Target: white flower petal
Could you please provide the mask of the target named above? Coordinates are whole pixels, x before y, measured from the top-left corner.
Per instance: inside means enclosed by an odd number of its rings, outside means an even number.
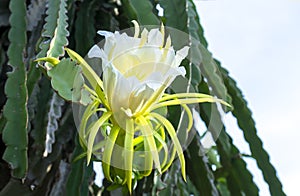
[[[125,78],[112,64],[108,64],[107,68],[103,71],[103,75],[104,91],[112,111],[114,114],[114,116],[118,122],[120,126],[126,126],[121,123],[124,122],[127,115],[125,111],[129,111],[126,109],[131,109],[130,105],[134,104],[130,102],[130,97],[132,93],[133,92],[137,90],[139,85],[141,85],[139,81],[136,77]]]
[[[156,90],[160,94],[157,99],[163,94],[165,89],[171,84],[176,77],[180,75],[184,76],[186,72],[184,67],[179,67],[180,63],[188,54],[189,47],[184,47],[180,50],[176,52],[171,45],[171,39],[169,36],[164,45],[164,34],[158,29],[153,29],[148,32],[146,28],[142,30],[141,37],[131,37],[124,33],[121,34],[118,32],[113,33],[105,31],[97,31],[100,35],[105,36],[105,43],[102,51],[97,45],[93,47],[88,54],[90,58],[97,57],[102,59],[103,75],[103,81],[104,91],[114,116],[114,117],[121,127],[125,126],[126,118],[130,117],[140,110]]]
[[[153,73],[148,77],[144,83],[150,88],[154,90],[155,91],[161,87],[163,84],[164,86],[165,77],[161,74],[163,73],[158,72],[154,72],[156,73]]]
[[[156,46],[147,46],[140,48],[136,48],[131,51],[131,54],[134,54],[139,59],[141,63],[155,63],[160,61],[162,54],[162,52],[160,48]]]
[[[157,29],[151,29],[148,35],[148,45],[152,45],[157,46],[159,47],[163,45],[163,38],[164,40],[162,33]]]
[[[117,42],[116,39],[116,35],[120,34],[117,32],[114,34],[110,32],[106,31],[98,31],[97,33],[103,36],[105,36],[105,43],[103,48],[104,52],[107,56],[107,59],[111,59],[113,50],[116,46]]]
[[[107,31],[100,30],[96,32],[98,33],[98,34],[102,36],[105,36],[106,38],[112,36],[114,36],[114,33]]]
[[[173,66],[176,67],[174,66],[179,66],[182,60],[188,55],[189,48],[190,47],[186,46],[184,47],[178,51],[176,53],[175,60]]]
[[[136,66],[142,63],[141,62],[140,58],[136,55],[131,53],[133,52],[129,51],[126,53],[120,54],[120,55],[113,59],[113,61],[112,61],[115,66],[122,74],[127,75],[125,74],[129,71],[127,70],[131,70]]]
[[[142,33],[141,34],[141,41],[139,45],[140,48],[142,46],[145,45],[146,41],[147,43],[148,33],[149,33],[147,29],[143,29]]]
[[[136,85],[136,89],[133,90],[129,98],[130,108],[133,113],[133,114],[139,111],[151,96],[153,93],[155,91],[146,84],[142,84],[140,83],[137,87]]]
[[[174,47],[171,47],[167,49],[165,48],[161,49],[163,50],[163,55],[161,57],[160,61],[166,64],[171,66],[172,65],[174,60],[175,60],[175,52],[173,48]]]
[[[89,51],[88,53],[88,57],[91,58],[107,58],[107,57],[102,49],[100,49],[98,45],[94,45]]]
[[[116,46],[115,46],[112,57],[114,58],[122,54],[127,53],[133,49],[138,48],[140,42],[140,38],[129,37],[126,33],[123,33],[119,35],[115,35]]]

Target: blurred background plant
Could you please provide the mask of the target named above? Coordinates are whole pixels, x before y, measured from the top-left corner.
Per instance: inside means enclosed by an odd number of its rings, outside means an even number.
[[[203,134],[197,133],[185,152],[187,176],[187,183],[184,182],[179,171],[181,166],[177,160],[163,176],[151,175],[137,182],[133,195],[259,195],[258,187],[253,180],[253,176],[246,166],[245,158],[255,159],[258,167],[261,171],[272,195],[285,195],[282,190],[282,186],[270,161],[267,152],[263,149],[262,142],[257,135],[254,120],[243,96],[235,81],[230,77],[228,72],[212,55],[207,49],[207,45],[195,6],[192,0],[124,0],[120,1],[96,0],[29,0],[25,1],[11,0],[1,0],[0,5],[0,103],[1,111],[0,118],[1,148],[0,152],[2,159],[0,163],[0,195],[95,195],[99,194],[108,195],[121,193],[114,189],[114,185],[104,179],[102,188],[95,184],[93,165],[86,166],[86,159],[81,159],[75,162],[72,160],[83,152],[78,142],[77,130],[73,121],[71,104],[62,100],[52,89],[49,79],[44,75],[34,59],[50,55],[57,58],[64,55],[63,47],[67,46],[84,56],[93,44],[100,41],[100,37],[96,35],[96,31],[100,29],[110,31],[121,30],[131,26],[131,20],[136,20],[142,25],[160,25],[161,20],[166,26],[175,28],[188,34],[202,43],[196,50],[202,58],[198,60],[182,62],[188,71],[192,86],[199,92],[214,95],[230,103],[235,108],[230,112],[236,117],[238,125],[250,147],[251,154],[243,156],[232,142],[232,137],[226,132],[226,128],[222,122],[221,115],[214,115],[215,122],[222,128],[215,145],[209,149],[208,153],[202,154],[205,150],[201,141]],[[206,103],[199,105],[201,119],[208,126],[208,130],[214,138],[219,127],[210,125],[212,110],[216,111],[217,105]],[[178,112],[174,111],[167,117],[174,122],[179,119]],[[162,8],[163,14],[156,9],[158,5]]]

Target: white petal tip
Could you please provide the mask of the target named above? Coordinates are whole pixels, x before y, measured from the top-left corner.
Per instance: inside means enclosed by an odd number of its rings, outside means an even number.
[[[114,34],[112,32],[99,30],[100,31],[97,31],[98,34],[102,36],[109,37],[113,36]]]
[[[95,45],[89,50],[88,55],[88,57],[91,58],[96,58],[94,57],[98,58],[101,58],[102,57],[101,53],[102,53],[101,49],[96,45]]]

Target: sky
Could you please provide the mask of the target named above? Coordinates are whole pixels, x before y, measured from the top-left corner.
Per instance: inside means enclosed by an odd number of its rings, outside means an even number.
[[[283,185],[285,193],[290,196],[295,196],[299,195],[298,185],[300,174],[299,164],[300,160],[299,154],[300,122],[300,105],[299,101],[300,93],[300,44],[300,0],[249,0],[245,1],[233,0],[195,0],[196,4],[209,46],[209,50],[213,53],[214,57],[221,61],[223,66],[229,70],[230,74],[236,81],[243,92],[255,119],[258,133],[264,144],[264,148],[268,151],[272,162]],[[236,120],[229,115],[224,118],[228,131],[233,138],[235,143],[243,153],[250,153],[249,148],[236,124]],[[267,186],[264,182],[261,173],[257,168],[255,161],[247,158],[248,168],[254,173],[254,178],[260,189],[260,195],[266,196],[270,195]]]

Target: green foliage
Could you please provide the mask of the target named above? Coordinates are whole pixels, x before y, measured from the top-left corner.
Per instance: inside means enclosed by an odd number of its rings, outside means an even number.
[[[227,91],[227,89],[224,83],[223,79],[220,74],[216,63],[212,57],[210,53],[204,46],[200,45],[199,44],[199,48],[201,52],[202,59],[202,63],[200,64],[200,68],[202,75],[206,78],[209,85],[212,89],[212,92],[218,97],[224,100],[226,100],[226,102],[231,103],[231,98]]]
[[[66,22],[67,18],[66,12],[67,12],[66,8],[66,4],[65,0],[59,1],[61,0],[52,0],[47,3],[48,8],[46,12],[47,17],[45,19],[45,23],[43,29],[42,36],[41,34],[42,39],[39,45],[40,50],[41,49],[37,55],[37,58],[45,57],[47,55],[53,57],[58,57],[63,56],[64,52],[63,48],[69,43],[66,37],[70,34],[67,30],[68,23]],[[30,96],[35,84],[40,76],[40,71],[35,67],[36,63],[32,62],[30,65],[30,70],[28,74],[28,79],[27,83],[28,93]]]
[[[159,3],[164,10],[164,15],[162,19],[165,23],[165,25],[179,31],[186,33],[188,33],[188,18],[186,10],[186,0],[160,0]],[[172,33],[171,36],[172,40],[177,40],[172,43],[175,49],[178,49],[187,43],[182,43],[187,39],[182,39],[182,34],[180,33]]]
[[[79,55],[84,56],[93,45],[94,43],[94,38],[96,35],[96,30],[94,26],[96,10],[96,4],[97,0],[95,0],[89,1],[85,0],[81,5],[80,9],[79,9],[75,23],[75,35],[74,35],[76,43],[76,50]],[[82,30],[85,29],[84,31]]]
[[[193,183],[201,195],[209,194],[210,195],[218,195],[218,191],[216,185],[214,184],[215,178],[213,174],[212,170],[209,165],[208,158],[204,152],[205,149],[201,145],[199,142],[200,138],[198,134],[196,134],[191,143],[186,153],[187,155],[187,173]],[[197,163],[198,164],[193,164],[193,163]]]
[[[181,31],[186,32],[188,31],[187,26],[188,18],[186,10],[186,0],[160,0],[159,3],[164,10],[164,16],[166,21],[165,22],[166,26],[168,26],[177,29]]]
[[[186,182],[181,178],[179,165],[175,162],[173,166],[169,170],[168,174],[163,181],[160,181],[159,177],[158,176],[156,180],[157,188],[157,195],[160,196],[179,195],[199,195],[199,193],[197,189],[188,178]]]
[[[198,16],[196,10],[195,6],[192,1],[188,1],[187,4],[189,25],[188,26],[189,35],[191,36],[190,59],[189,57],[191,65],[190,66],[192,71],[188,72],[191,76],[191,83],[196,90],[197,92],[198,90],[198,86],[201,80],[201,77],[200,64],[202,61],[201,50],[200,52],[199,44],[202,43],[203,31],[201,25],[200,25]]]
[[[188,0],[187,5],[187,12],[189,19],[189,33],[191,36],[193,38],[197,40],[206,48],[207,48],[208,44],[204,36],[204,31],[200,23],[200,21],[199,17],[197,13],[196,7],[193,1],[192,0]]]
[[[42,156],[44,149],[46,137],[46,132],[48,120],[48,115],[44,114],[48,114],[50,109],[49,105],[51,98],[52,94],[50,82],[47,78],[43,77],[36,86],[29,100],[29,105],[30,122],[35,126],[33,127],[32,127],[30,132],[30,136],[33,140],[34,141],[32,146],[36,149],[35,150],[34,154],[37,159],[41,156]],[[31,160],[31,164],[32,163],[36,161]],[[43,90],[43,93],[41,93],[41,90]]]
[[[159,19],[157,17],[153,12],[153,6],[150,1],[146,0],[129,0],[134,10],[136,11],[137,15],[137,19],[140,24],[147,25],[159,25],[160,23]]]
[[[153,7],[149,0],[123,0],[124,7],[125,9],[124,10],[128,16],[129,19],[132,20],[136,20],[142,25],[159,25],[160,23],[159,19],[157,17],[153,12]]]
[[[78,135],[77,137],[76,146],[72,156],[71,169],[66,186],[66,190],[65,194],[74,196],[87,195],[88,193],[87,187],[89,186],[89,178],[91,177],[92,173],[93,164],[90,164],[87,168],[86,164],[86,160],[84,159],[75,160],[75,158],[81,154],[82,154],[82,149],[80,145],[78,143]]]
[[[54,90],[56,90],[59,95],[66,100],[85,105],[90,102],[89,94],[84,88],[84,80],[80,66],[78,66],[76,62],[71,60],[72,59],[65,59],[65,58],[58,62],[57,61],[50,58],[42,58],[39,60],[44,60],[47,62],[52,64],[50,70],[47,71],[47,75],[49,76],[51,80],[51,84]],[[64,73],[68,73],[67,75]]]
[[[5,86],[5,93],[7,97],[7,100],[3,110],[3,114],[6,119],[6,124],[3,130],[2,135],[3,142],[5,143],[6,147],[5,151],[2,158],[9,163],[13,173],[11,174],[15,177],[20,178],[24,178],[28,166],[27,155],[27,145],[28,141],[27,136],[27,125],[28,121],[27,106],[27,91],[25,83],[26,81],[26,69],[23,60],[23,54],[26,44],[26,23],[25,19],[26,15],[26,8],[25,3],[19,4],[17,0],[11,0],[9,6],[11,13],[10,20],[11,28],[8,36],[10,43],[7,53],[9,61],[8,63],[12,68],[11,72],[7,73],[8,77]]]
[[[10,15],[8,7],[9,5],[9,0],[2,0],[0,3],[0,27],[3,26],[7,26],[9,23],[9,15]]]
[[[253,180],[253,177],[250,172],[246,169],[246,165],[245,160],[241,159],[240,154],[237,148],[233,145],[232,140],[225,131],[224,125],[222,121],[216,105],[214,104],[200,104],[200,115],[203,120],[214,138],[218,137],[217,144],[218,154],[220,157],[220,163],[222,167],[218,169],[217,176],[215,177],[226,179],[230,193],[233,195],[241,195],[243,192],[247,195],[258,195],[258,189],[256,185]],[[209,93],[209,87],[203,80],[200,84],[199,88],[202,93]],[[210,123],[212,121],[215,123]]]
[[[281,183],[276,176],[276,170],[270,162],[269,156],[263,147],[263,144],[260,138],[258,137],[251,111],[249,109],[241,91],[237,86],[236,82],[230,77],[228,71],[220,67],[221,72],[222,72],[226,87],[227,87],[230,94],[232,98],[232,103],[235,109],[232,111],[233,115],[237,118],[238,124],[241,130],[243,130],[245,140],[249,143],[250,148],[251,152],[251,156],[256,159],[258,166],[261,170],[263,174],[265,181],[269,184],[271,195],[285,195],[282,190],[282,186]]]
[[[227,91],[227,88],[225,87],[223,79],[218,69],[218,67],[211,54],[207,49],[208,44],[204,37],[203,27],[200,25],[199,18],[194,3],[190,0],[189,0],[187,6],[189,17],[189,32],[193,39],[191,49],[192,54],[191,55],[191,60],[193,64],[200,68],[202,75],[206,78],[209,85],[213,89],[213,94],[231,104],[231,98]],[[198,65],[199,61],[201,63]],[[229,110],[229,108],[226,109]]]
[[[46,34],[47,31],[42,35],[52,37],[50,44],[50,46],[47,52],[47,56],[52,57],[59,57],[63,55],[64,53],[64,47],[69,43],[66,37],[70,34],[69,33],[67,29],[68,25],[66,11],[67,13],[66,7],[67,5],[65,0],[52,0],[54,1],[50,1],[48,7],[49,7],[48,11],[49,15],[46,19],[45,29],[49,29],[49,34]],[[54,25],[56,26],[51,26]],[[53,37],[51,36],[54,35]]]
[[[78,159],[83,153],[78,140],[70,103],[61,101],[61,97],[71,102],[85,104],[89,102],[89,94],[85,87],[83,75],[91,76],[89,82],[93,88],[99,88],[96,72],[88,69],[84,60],[71,50],[67,49],[70,58],[64,56],[65,47],[67,46],[84,56],[92,45],[102,38],[96,35],[96,30],[107,30],[112,31],[132,26],[131,20],[136,20],[142,25],[165,25],[179,30],[188,34],[190,38],[190,58],[182,63],[187,71],[187,80],[196,92],[212,94],[232,104],[235,109],[223,108],[234,115],[251,149],[251,158],[255,159],[270,189],[271,195],[285,195],[280,182],[258,135],[250,109],[235,81],[207,49],[208,44],[204,36],[204,31],[200,23],[198,13],[192,0],[124,0],[120,1],[96,0],[34,0],[28,1],[0,0],[0,110],[0,132],[2,139],[0,143],[4,149],[0,152],[3,159],[0,163],[0,195],[47,195],[51,194],[74,195],[95,195],[100,191],[103,195],[126,194],[127,189],[120,185],[103,180],[103,187],[97,187],[94,183],[92,165],[87,167],[85,159]],[[133,195],[252,195],[258,195],[259,191],[242,155],[232,141],[227,132],[216,104],[199,104],[201,120],[207,125],[208,131],[216,141],[216,145],[210,149],[204,149],[201,142],[203,135],[196,134],[185,152],[187,179],[186,183],[181,176],[179,161],[175,161],[165,175],[152,174],[142,179],[134,179],[132,184],[134,188]],[[181,126],[179,120],[182,119],[180,107],[168,107],[168,119],[173,123],[175,128]],[[52,151],[45,158],[46,139],[50,133],[55,141],[51,142]],[[116,168],[104,165],[105,171],[111,173],[117,177],[125,175]],[[158,4],[164,9],[163,16],[159,16],[155,8]],[[46,63],[37,65],[35,60],[46,56]],[[104,159],[110,159],[107,152]],[[180,37],[175,37],[180,45]],[[118,142],[123,143],[118,136]],[[130,179],[130,173],[125,176]],[[98,134],[96,129],[93,133]]]

